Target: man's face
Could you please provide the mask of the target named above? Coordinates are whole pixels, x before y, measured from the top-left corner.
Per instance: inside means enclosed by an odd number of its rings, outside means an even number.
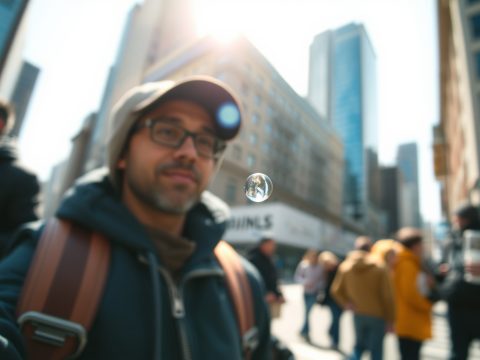
[[[179,147],[175,148],[156,143],[151,139],[150,128],[141,127],[132,135],[125,155],[119,160],[118,167],[124,171],[123,183],[122,187],[124,200],[131,205],[172,214],[185,214],[198,200],[200,195],[207,186],[214,170],[215,160],[198,154],[192,137],[187,137]],[[169,123],[175,124],[190,132],[198,134],[212,134],[214,130],[214,121],[204,108],[192,102],[183,100],[169,100],[140,118],[138,122],[143,123],[148,119],[168,118]]]

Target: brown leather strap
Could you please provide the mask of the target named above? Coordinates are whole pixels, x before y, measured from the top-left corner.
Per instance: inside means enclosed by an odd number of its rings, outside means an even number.
[[[27,275],[17,309],[19,318],[28,313],[35,312],[79,324],[87,331],[90,329],[100,301],[108,272],[110,260],[110,242],[98,233],[88,231],[77,225],[67,221],[54,218],[48,221],[39,241],[32,264]],[[35,321],[27,321],[21,326],[26,340],[29,359],[63,359],[76,352],[79,345],[78,340],[75,336],[67,336],[64,346],[51,345],[39,340],[35,333],[38,329]]]
[[[231,245],[222,240],[215,248],[215,254],[226,275],[226,280],[230,295],[234,304],[237,319],[243,343],[248,331],[253,329],[255,325],[252,291],[244,268],[241,262],[241,258]],[[246,358],[250,357],[250,349],[246,349]]]

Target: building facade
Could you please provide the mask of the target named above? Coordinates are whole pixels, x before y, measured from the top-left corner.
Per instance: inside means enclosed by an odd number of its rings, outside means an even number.
[[[479,204],[480,200],[479,186],[480,120],[480,0],[438,0],[438,16],[440,75],[440,122],[434,129],[434,148],[435,174],[442,187],[442,211],[445,218],[450,220],[452,211],[461,204],[468,201]]]
[[[145,77],[144,82],[155,81],[167,78],[174,79],[196,74],[204,74],[213,76],[227,83],[239,94],[243,107],[244,122],[239,136],[228,149],[220,171],[211,185],[211,190],[220,196],[233,206],[252,204],[246,197],[243,189],[246,179],[251,173],[260,172],[267,174],[273,181],[274,191],[269,201],[284,203],[318,217],[325,219],[339,227],[342,226],[341,214],[342,192],[341,184],[343,163],[343,147],[333,128],[317,114],[308,102],[297,94],[293,90],[255,47],[244,38],[239,38],[227,44],[221,43],[212,38],[206,37],[178,54],[161,62]]]

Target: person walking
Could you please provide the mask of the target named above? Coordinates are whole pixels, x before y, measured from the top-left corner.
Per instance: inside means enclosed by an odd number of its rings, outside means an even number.
[[[420,230],[414,228],[406,227],[399,230],[396,235],[396,239],[401,246],[397,254],[397,259],[394,270],[394,281],[396,305],[397,309],[395,323],[395,331],[398,337],[401,356],[401,360],[415,360],[420,359],[420,352],[423,341],[432,337],[432,303],[428,298],[429,290],[433,285],[433,278],[423,271],[422,264],[423,249],[422,244],[423,235]]]
[[[325,285],[324,271],[318,260],[318,251],[314,249],[308,249],[305,253],[302,259],[297,266],[294,276],[294,280],[302,285],[303,289],[304,306],[305,310],[304,321],[301,329],[300,334],[307,342],[310,342],[310,322],[309,317],[312,307],[316,303],[319,292],[323,293]]]
[[[381,264],[369,254],[372,244],[371,239],[366,236],[359,236],[355,242],[355,250],[349,253],[347,257],[340,265],[331,288],[331,295],[343,308],[353,311],[355,343],[350,359],[355,360],[360,360],[365,350],[369,351],[372,360],[383,360],[383,339],[386,331],[391,331],[395,313],[394,295],[390,275],[387,268]]]
[[[333,253],[329,251],[322,251],[319,256],[319,261],[324,270],[326,282],[324,292],[324,296],[320,304],[328,307],[331,315],[331,320],[328,332],[330,337],[331,344],[330,345],[332,349],[337,350],[339,349],[340,341],[340,319],[343,312],[342,308],[330,294],[332,284],[337,272],[340,261],[338,257]]]
[[[270,310],[270,314],[272,318],[280,317],[280,307],[285,301],[282,293],[280,289],[277,270],[273,261],[273,257],[276,251],[276,242],[271,233],[266,232],[262,234],[258,244],[247,253],[247,258],[258,270],[264,282],[266,290],[265,300],[269,306]]]
[[[445,278],[439,286],[440,296],[448,303],[448,321],[450,330],[451,346],[449,360],[467,360],[469,349],[475,339],[480,340],[480,283],[471,280],[480,277],[480,264],[465,262],[465,235],[467,231],[480,231],[480,216],[477,208],[471,204],[463,204],[456,209],[453,216],[453,230],[444,252],[444,261],[440,266],[441,272]]]
[[[37,176],[32,172],[19,163],[16,143],[14,139],[8,136],[9,131],[13,126],[15,119],[15,115],[14,110],[9,103],[0,100],[0,259],[9,251],[12,235],[23,224],[38,219],[37,209],[39,201],[40,188]]]
[[[72,222],[76,228],[98,232],[106,238],[111,248],[109,271],[94,321],[78,359],[100,360],[167,359],[243,359],[246,351],[256,360],[269,359],[271,351],[268,309],[264,300],[264,289],[257,271],[245,260],[245,268],[252,295],[256,337],[241,340],[234,305],[230,297],[224,273],[214,254],[214,249],[222,237],[229,217],[229,208],[222,200],[206,190],[219,166],[227,144],[239,133],[241,122],[240,100],[223,82],[207,76],[196,76],[174,81],[167,80],[139,85],[128,91],[114,107],[108,144],[108,169],[95,171],[79,181],[67,194],[55,216]],[[16,319],[15,311],[23,283],[42,230],[32,228],[19,235],[17,246],[0,263],[0,359],[17,360],[26,358],[27,350]],[[60,305],[65,299],[59,296],[51,300]],[[49,330],[41,326],[38,331]],[[51,346],[47,341],[42,347]],[[52,336],[51,342],[59,337]]]

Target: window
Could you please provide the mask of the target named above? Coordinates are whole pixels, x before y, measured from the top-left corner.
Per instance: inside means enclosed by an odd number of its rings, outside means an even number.
[[[256,163],[256,159],[254,155],[253,154],[249,154],[247,158],[247,165],[249,168],[253,168],[254,167]]]
[[[480,39],[480,14],[477,14],[473,16],[472,15],[471,19],[472,37],[475,39]]]
[[[232,149],[233,154],[233,158],[236,160],[241,160],[242,154],[242,149],[240,145],[236,144],[235,144]]]
[[[259,119],[260,119],[258,114],[257,113],[253,113],[251,119],[252,124],[257,124],[259,123]]]
[[[259,95],[257,94],[255,94],[254,99],[254,104],[257,106],[259,106],[261,102],[261,99]]]
[[[272,125],[270,123],[266,123],[265,126],[265,133],[270,134],[272,133]]]
[[[257,134],[253,133],[251,133],[249,139],[250,137],[250,142],[252,145],[256,145],[258,141],[258,137]]]
[[[478,79],[480,79],[480,52],[476,52],[478,53],[475,53],[475,60],[476,74]]]
[[[229,182],[227,185],[226,190],[226,194],[225,199],[227,203],[231,204],[235,203],[236,199],[236,197],[237,187],[236,187],[234,182]]]

